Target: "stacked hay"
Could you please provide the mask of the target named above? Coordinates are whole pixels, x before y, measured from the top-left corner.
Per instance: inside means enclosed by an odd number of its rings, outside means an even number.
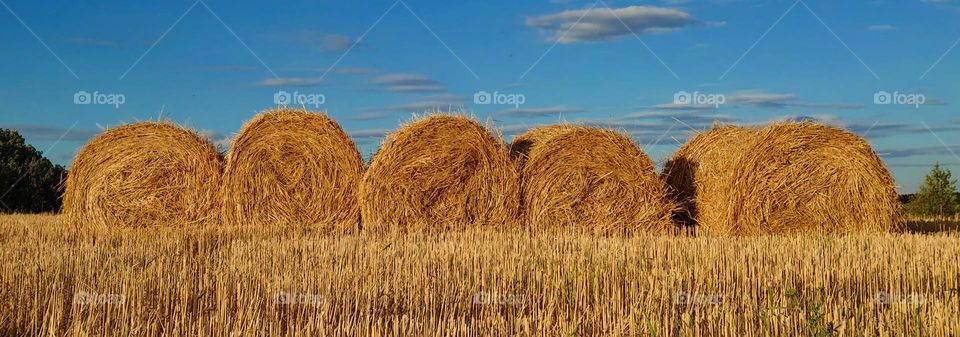
[[[222,189],[222,219],[229,224],[306,225],[325,231],[347,231],[356,229],[359,223],[359,207],[356,195],[357,185],[363,173],[362,158],[353,142],[337,123],[325,115],[290,109],[280,109],[263,113],[246,123],[236,137],[227,156]]]
[[[844,130],[808,122],[798,123],[789,122],[775,124],[751,131],[729,131],[728,127],[715,129],[694,138],[665,166],[665,173],[671,182],[694,181],[690,185],[674,184],[680,195],[693,196],[688,203],[697,209],[692,211],[701,231],[723,235],[808,232],[819,233],[836,233],[890,231],[899,225],[900,208],[893,180],[889,172],[865,140]]]
[[[108,228],[121,227],[141,227],[161,225],[192,225],[217,221],[217,192],[223,167],[223,159],[211,143],[193,132],[169,123],[143,122],[109,129],[81,148],[69,170],[64,197],[63,213],[66,220],[75,226]]]
[[[517,137],[511,146],[516,158],[521,161],[521,194],[524,221],[529,228],[538,229],[570,228],[599,234],[639,232],[645,233],[670,231],[674,228],[670,217],[676,206],[668,199],[666,184],[655,174],[652,162],[628,137],[612,131],[578,126],[561,125],[533,129]]]
[[[364,228],[376,231],[396,231],[457,229],[472,225],[500,228],[515,225],[519,209],[519,195],[518,176],[502,141],[477,122],[467,117],[437,114],[415,120],[388,136],[374,157],[361,183],[359,192]]]

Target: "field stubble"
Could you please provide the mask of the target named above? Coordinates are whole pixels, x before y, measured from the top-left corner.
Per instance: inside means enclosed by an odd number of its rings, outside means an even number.
[[[0,216],[0,335],[82,336],[173,335],[222,336],[253,335],[639,335],[730,336],[753,335],[909,335],[950,336],[960,332],[960,237],[956,233],[825,236],[771,236],[726,238],[650,236],[623,238],[560,233],[469,231],[436,235],[394,234],[331,236],[300,229],[262,227],[206,228],[156,228],[82,232],[61,225],[55,216]]]

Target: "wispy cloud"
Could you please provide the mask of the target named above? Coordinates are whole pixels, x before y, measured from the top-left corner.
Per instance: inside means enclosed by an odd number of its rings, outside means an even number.
[[[349,49],[352,44],[361,42],[345,35],[334,34],[318,31],[309,31],[281,33],[269,33],[261,35],[269,38],[286,42],[302,46],[307,46],[317,51],[326,52],[343,52]]]
[[[379,128],[377,129],[369,129],[353,130],[348,132],[351,137],[355,138],[359,138],[364,139],[362,138],[370,139],[381,138],[393,131],[392,129]]]
[[[816,114],[812,115],[795,115],[779,117],[771,120],[783,120],[810,121],[837,126],[861,135],[866,135],[870,138],[880,138],[904,135],[919,135],[928,134],[931,130],[938,133],[943,132],[960,132],[960,121],[952,121],[931,126],[929,130],[921,124],[916,123],[893,122],[878,120],[848,120],[832,114]]]
[[[214,130],[206,129],[198,130],[197,129],[197,133],[203,137],[211,141],[219,150],[224,151],[228,150],[232,144],[233,138],[226,134],[222,132]]]
[[[906,148],[882,149],[877,151],[880,156],[884,158],[903,158],[917,156],[951,156],[955,153],[960,152],[960,145],[951,145],[950,147],[938,146],[927,146]]]
[[[0,128],[16,130],[29,141],[55,141],[62,138],[63,141],[85,141],[100,133],[100,130],[71,128],[52,125],[34,124],[11,124],[9,125],[0,125]]]
[[[366,67],[338,67],[329,69],[329,73],[356,75],[372,74],[378,71],[376,68]],[[328,72],[328,68],[320,67],[282,67],[277,69],[281,71],[300,72],[310,72],[323,73]]]
[[[422,96],[416,100],[404,103],[389,105],[385,107],[376,107],[360,109],[360,113],[354,115],[346,118],[353,120],[373,120],[390,118],[397,113],[414,113],[444,111],[457,111],[462,109],[467,98],[463,96],[447,94],[432,95]]]
[[[568,107],[561,105],[556,106],[540,108],[522,108],[502,110],[494,113],[494,115],[517,117],[539,117],[552,116],[570,113],[579,113],[584,111],[584,109],[578,108]]]
[[[690,25],[697,23],[696,19],[687,12],[676,9],[651,6],[631,6],[617,9],[603,8],[597,8],[574,10],[568,10],[553,14],[527,17],[525,22],[528,27],[536,28],[551,34],[551,40],[566,44],[591,41],[602,41],[632,34],[654,34],[671,32]]]
[[[423,74],[409,73],[396,73],[392,74],[388,74],[377,77],[370,81],[370,83],[382,86],[389,92],[402,93],[433,93],[446,91],[437,81],[436,81]]]
[[[304,87],[315,86],[321,84],[322,80],[315,78],[289,77],[284,78],[270,78],[254,83],[254,86],[263,87],[283,87],[287,86],[292,87]]]
[[[673,102],[654,105],[649,108],[653,109],[672,110],[714,110],[722,108],[723,106],[748,107],[763,109],[804,108],[809,108],[843,110],[863,109],[865,105],[859,104],[827,103],[812,103],[799,101],[799,96],[794,93],[773,93],[761,90],[744,90],[727,94],[723,94],[724,101],[721,105],[705,104],[678,104]]]

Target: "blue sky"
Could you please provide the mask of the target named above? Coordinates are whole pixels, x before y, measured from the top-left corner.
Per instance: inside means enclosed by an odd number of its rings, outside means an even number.
[[[717,122],[754,124],[789,118],[813,119],[844,127],[868,138],[890,167],[903,192],[913,192],[934,161],[960,170],[959,116],[953,110],[960,84],[954,81],[960,69],[960,0],[834,1],[667,0],[663,1],[425,1],[421,0],[348,2],[316,1],[239,2],[222,0],[143,2],[115,1],[41,1],[1,0],[0,25],[4,53],[0,53],[0,127],[19,129],[28,141],[59,163],[69,165],[77,149],[102,128],[162,116],[198,129],[225,148],[244,121],[288,98],[332,115],[352,134],[366,156],[374,151],[382,137],[416,113],[437,109],[465,110],[498,126],[507,140],[528,127],[566,121],[617,128],[629,132],[656,162],[665,159],[694,132]]]

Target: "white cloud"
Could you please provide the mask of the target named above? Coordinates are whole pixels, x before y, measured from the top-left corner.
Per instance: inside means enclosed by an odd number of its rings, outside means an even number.
[[[852,109],[861,109],[865,106],[858,104],[826,103],[812,103],[798,102],[799,96],[794,93],[773,93],[761,90],[745,90],[735,92],[728,94],[723,94],[724,99],[724,103],[718,106],[710,104],[687,104],[667,103],[654,105],[650,108],[656,109],[669,110],[685,110],[689,111],[698,110],[714,110],[724,106],[746,106],[755,108],[772,109],[780,109],[789,107],[806,108],[835,109],[849,110]]]
[[[446,90],[444,88],[438,85],[396,85],[387,87],[388,91],[396,93],[430,93],[443,92]]]
[[[347,50],[356,43],[360,43],[360,39],[354,39],[344,35],[327,33],[318,31],[303,31],[299,32],[275,33],[262,34],[269,38],[312,48],[318,51],[327,52],[343,52]]]
[[[371,83],[384,86],[388,92],[402,93],[429,93],[444,92],[445,90],[437,81],[430,79],[427,75],[412,73],[396,73],[394,74],[388,74],[377,77],[370,81]]]
[[[461,110],[467,98],[463,96],[448,94],[439,94],[437,95],[429,95],[420,97],[418,100],[400,104],[396,104],[381,108],[368,108],[362,109],[363,113],[357,115],[349,119],[363,120],[390,118],[391,114],[397,112],[410,113],[415,113],[433,111],[454,111]]]
[[[88,129],[67,128],[53,125],[31,124],[13,124],[11,125],[0,125],[0,128],[17,130],[16,131],[29,141],[34,141],[38,140],[49,141],[63,140],[64,141],[85,141],[97,135],[100,131],[96,130]]]
[[[255,83],[254,86],[267,87],[281,87],[285,86],[298,87],[303,87],[314,86],[323,82],[317,78],[309,78],[291,77],[286,78],[272,78],[263,80]]]
[[[348,131],[349,135],[354,138],[381,138],[390,133],[392,129],[379,128],[381,129],[367,129]]]
[[[566,44],[590,41],[599,41],[608,40],[634,33],[639,35],[665,33],[670,32],[697,23],[696,19],[686,12],[676,9],[648,6],[631,6],[617,9],[603,8],[598,8],[575,10],[570,10],[548,15],[527,17],[526,26],[540,29],[552,33],[551,39]]]
[[[538,108],[523,108],[502,110],[494,113],[494,115],[499,115],[517,117],[539,117],[556,115],[570,113],[576,113],[583,112],[584,109],[567,107],[562,105],[557,105],[557,106]]]

